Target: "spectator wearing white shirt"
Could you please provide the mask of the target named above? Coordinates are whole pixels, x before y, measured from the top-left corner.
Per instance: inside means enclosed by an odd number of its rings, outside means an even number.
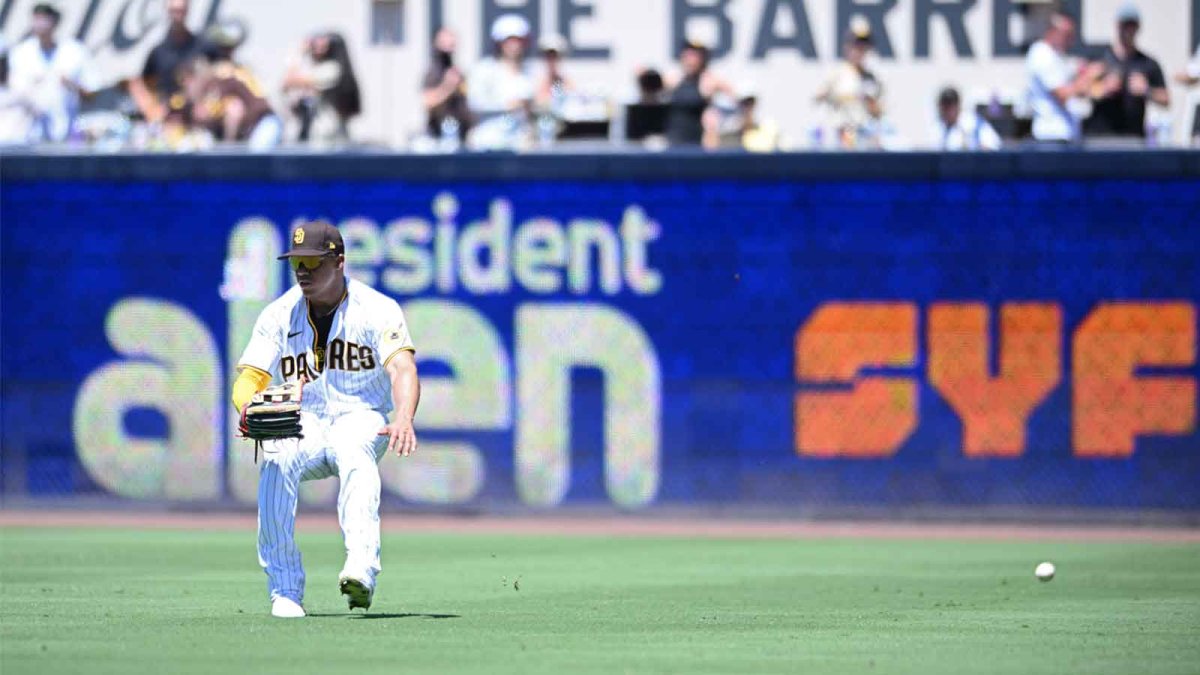
[[[495,55],[484,58],[472,70],[468,79],[467,99],[470,109],[477,121],[469,136],[469,144],[476,149],[518,149],[529,142],[531,136],[530,113],[535,87],[535,74],[532,66],[526,59],[530,30],[528,22],[520,15],[506,14],[497,18],[491,28],[491,37],[496,47]]]
[[[8,87],[8,46],[0,35],[0,147],[23,144],[27,141],[31,118],[28,103]]]
[[[878,137],[858,139],[863,131],[870,127],[878,128],[882,110],[880,98],[882,94],[882,85],[874,73],[867,68],[867,58],[873,47],[873,38],[869,23],[861,17],[855,17],[843,42],[843,60],[837,64],[816,97],[816,102],[824,108],[824,113],[828,120],[821,126],[831,127],[837,135],[837,145],[844,148],[871,146]]]
[[[1002,145],[1001,138],[995,130],[986,120],[971,112],[963,112],[959,93],[954,87],[947,87],[940,92],[937,103],[938,117],[931,139],[934,147],[944,151],[992,151],[1000,149]]]
[[[50,4],[40,3],[34,6],[31,24],[31,36],[14,47],[9,55],[10,83],[13,92],[28,102],[32,116],[29,137],[30,142],[50,141],[59,142],[68,139],[79,110],[81,97],[90,95],[97,87],[89,53],[82,44],[72,39],[57,39],[54,35],[60,20],[60,12]]]
[[[1188,87],[1192,87],[1200,83],[1200,47],[1198,47],[1184,70],[1176,74],[1175,79],[1178,83]],[[1193,110],[1193,116],[1191,130],[1191,136],[1193,144],[1200,144],[1200,102],[1197,102]]]
[[[1094,64],[1076,71],[1067,57],[1068,48],[1074,43],[1076,29],[1073,19],[1064,13],[1056,12],[1051,18],[1042,39],[1031,45],[1026,58],[1026,67],[1029,78],[1028,97],[1033,113],[1033,136],[1037,141],[1068,143],[1077,143],[1081,137],[1081,118],[1077,98],[1086,94],[1104,68],[1101,64]]]
[[[1179,72],[1176,76],[1177,82],[1186,86],[1193,86],[1200,83],[1200,47],[1197,48],[1191,59],[1183,71]]]

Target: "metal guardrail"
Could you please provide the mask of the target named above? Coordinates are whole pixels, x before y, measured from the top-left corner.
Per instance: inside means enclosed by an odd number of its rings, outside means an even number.
[[[219,152],[190,155],[133,154],[73,154],[35,151],[0,155],[0,178],[7,180],[344,180],[409,180],[423,182],[446,180],[505,180],[806,179],[906,179],[923,180],[989,178],[1200,178],[1200,151],[1175,149],[1153,150],[1103,150],[1040,148],[987,153],[885,152],[747,154],[742,152],[713,152],[674,150],[656,153],[466,153],[443,155],[394,154],[381,152],[244,154]]]

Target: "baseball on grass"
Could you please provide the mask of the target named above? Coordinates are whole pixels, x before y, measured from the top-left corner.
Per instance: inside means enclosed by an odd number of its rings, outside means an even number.
[[[1049,562],[1042,562],[1035,567],[1035,575],[1041,582],[1048,582],[1055,576],[1055,567],[1053,563]]]

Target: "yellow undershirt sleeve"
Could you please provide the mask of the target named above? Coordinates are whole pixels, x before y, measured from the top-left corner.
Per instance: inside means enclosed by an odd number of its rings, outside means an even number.
[[[253,396],[267,387],[271,379],[270,374],[259,369],[247,366],[243,366],[232,388],[232,401],[236,409],[240,412],[246,404],[250,402]]]

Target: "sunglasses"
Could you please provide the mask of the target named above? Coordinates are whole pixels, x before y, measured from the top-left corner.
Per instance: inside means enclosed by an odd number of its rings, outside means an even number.
[[[309,270],[316,270],[322,263],[324,258],[330,257],[326,255],[324,256],[301,256],[288,258],[291,267],[295,272],[302,266]]]

